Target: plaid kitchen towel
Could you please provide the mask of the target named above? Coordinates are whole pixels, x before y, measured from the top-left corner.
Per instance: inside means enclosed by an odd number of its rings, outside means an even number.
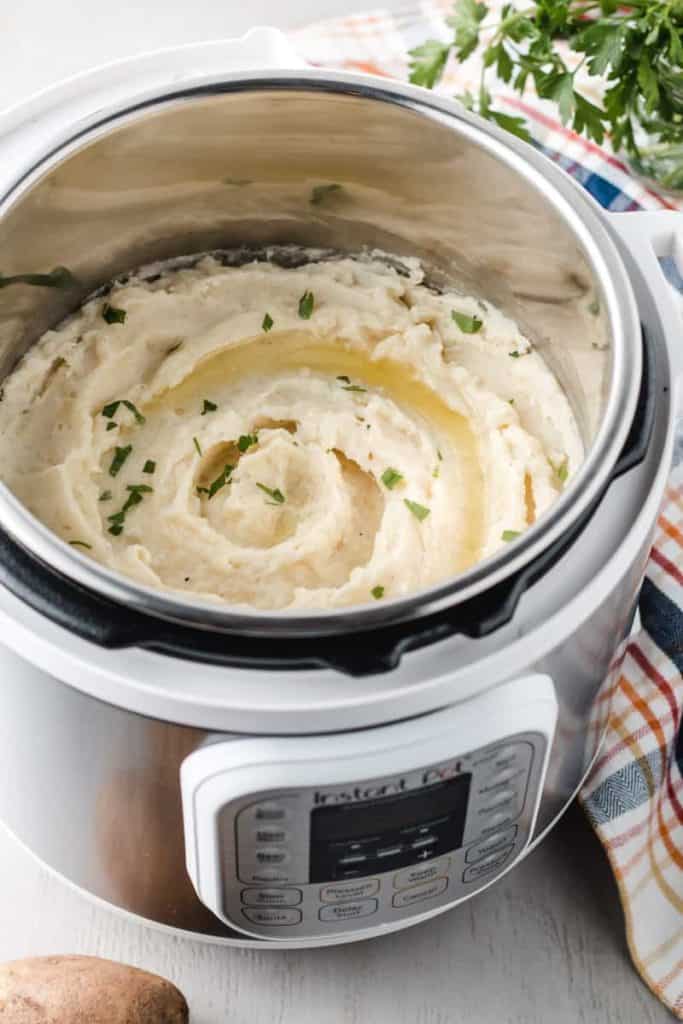
[[[683,1021],[683,736],[679,731],[683,692],[683,425],[641,597],[640,609],[641,629],[631,640],[616,684],[600,703],[609,713],[606,741],[581,799],[609,858],[623,903],[629,947],[634,963],[649,987]],[[408,50],[430,38],[446,40],[453,35],[445,22],[452,0],[425,0],[391,13],[379,9],[309,26],[294,33],[292,39],[302,56],[315,65],[399,78],[408,77]],[[614,211],[676,209],[683,211],[683,201],[664,196],[634,178],[618,155],[576,135],[559,122],[554,106],[531,95],[520,98],[500,82],[495,94],[498,107],[512,114],[525,114],[538,145],[577,180],[606,208]],[[462,66],[450,61],[438,90],[449,96],[478,88],[480,68],[476,54]],[[586,78],[578,79],[587,95],[596,94],[596,83]]]

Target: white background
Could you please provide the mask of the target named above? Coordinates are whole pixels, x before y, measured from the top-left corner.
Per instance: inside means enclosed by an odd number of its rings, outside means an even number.
[[[659,1024],[671,1018],[642,985],[628,961],[617,894],[602,852],[576,807],[546,843],[507,878],[475,900],[427,924],[391,937],[342,948],[298,952],[242,951],[213,946],[163,933],[97,906],[55,879],[0,829],[0,960],[44,953],[81,952],[123,960],[162,973],[180,985],[190,1002],[194,1024],[433,1024],[604,1024]],[[91,66],[150,49],[237,34],[257,23],[287,27],[372,6],[371,0],[251,0],[242,4],[209,0],[26,0],[22,3],[0,0],[0,110],[61,78]],[[383,7],[406,7],[405,0],[391,0]]]

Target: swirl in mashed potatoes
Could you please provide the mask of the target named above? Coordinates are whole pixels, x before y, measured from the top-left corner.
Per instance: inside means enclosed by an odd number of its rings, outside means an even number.
[[[570,406],[557,380],[514,323],[494,307],[471,297],[428,290],[416,263],[405,276],[378,259],[319,260],[291,269],[259,261],[233,268],[207,256],[191,268],[169,270],[153,281],[135,277],[88,303],[64,325],[47,333],[6,381],[0,411],[0,478],[39,519],[83,554],[146,585],[258,609],[327,609],[395,597],[434,584],[493,554],[543,514],[581,463],[584,451]]]

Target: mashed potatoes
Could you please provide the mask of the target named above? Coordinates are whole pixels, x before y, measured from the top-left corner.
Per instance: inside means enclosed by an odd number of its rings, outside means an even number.
[[[291,270],[260,261],[230,268],[207,256],[192,268],[169,271],[153,282],[135,278],[86,304],[68,323],[44,336],[6,382],[0,409],[0,477],[39,519],[84,554],[142,583],[233,604],[264,609],[331,608],[396,597],[458,573],[510,542],[549,507],[583,459],[582,443],[569,404],[556,379],[513,322],[487,303],[453,293],[437,294],[423,286],[417,264],[406,277],[378,260],[317,261]]]

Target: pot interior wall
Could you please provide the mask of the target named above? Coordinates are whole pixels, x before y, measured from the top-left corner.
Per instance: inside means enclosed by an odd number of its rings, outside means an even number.
[[[460,121],[366,95],[292,86],[259,90],[244,88],[161,101],[120,117],[79,140],[14,202],[0,221],[0,269],[4,275],[45,271],[64,265],[76,276],[77,285],[65,288],[16,285],[0,289],[0,379],[43,331],[77,307],[83,297],[116,275],[149,262],[217,248],[292,243],[350,251],[376,246],[398,255],[422,257],[435,284],[446,282],[493,301],[519,321],[557,374],[570,397],[588,448],[600,421],[611,365],[609,321],[600,311],[600,286],[570,227],[535,186],[471,139]],[[341,184],[312,203],[317,185]]]

